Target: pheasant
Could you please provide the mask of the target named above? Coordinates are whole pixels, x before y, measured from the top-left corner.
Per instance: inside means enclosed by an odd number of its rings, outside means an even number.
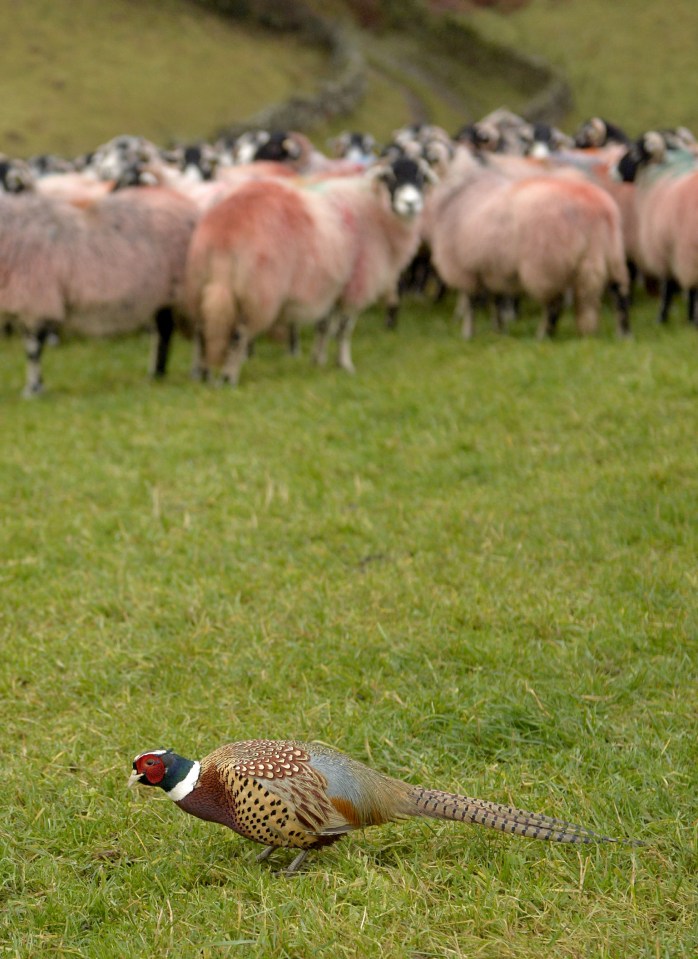
[[[267,846],[257,859],[264,859],[278,846],[301,850],[285,872],[293,875],[310,851],[335,842],[350,831],[407,817],[418,816],[474,823],[524,837],[571,843],[622,842],[565,821],[500,804],[413,785],[382,774],[336,750],[320,744],[291,741],[252,740],[224,745],[199,761],[189,760],[168,749],[158,749],[140,753],[135,759],[128,785],[159,786],[181,809],[201,819],[225,825],[239,834]]]

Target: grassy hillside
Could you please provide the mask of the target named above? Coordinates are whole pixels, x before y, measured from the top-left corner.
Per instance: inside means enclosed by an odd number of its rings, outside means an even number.
[[[332,77],[332,65],[320,51],[300,43],[292,36],[272,33],[217,16],[184,0],[75,0],[69,5],[42,0],[27,4],[0,0],[0,18],[13,26],[6,37],[0,71],[4,107],[0,119],[0,151],[20,155],[49,151],[72,155],[88,149],[120,132],[137,132],[160,142],[209,136],[224,125],[242,121],[271,102],[314,90],[320,78]],[[369,130],[384,141],[396,126],[428,118],[450,130],[505,101],[518,109],[525,101],[519,90],[492,76],[485,81],[468,63],[455,63],[421,51],[418,41],[397,35],[364,33],[362,40],[369,66],[367,100],[352,116],[329,123],[313,132],[318,144],[346,126]],[[331,11],[341,17],[342,3]]]
[[[567,123],[572,127],[590,115],[599,114],[627,126],[631,133],[638,133],[653,126],[687,125],[698,131],[698,100],[695,95],[695,39],[698,34],[698,5],[692,0],[665,0],[661,2],[634,0],[613,3],[603,0],[533,0],[525,7],[506,15],[484,10],[474,13],[474,21],[483,32],[529,53],[541,55],[564,71],[572,83],[577,104]]]
[[[4,31],[0,81],[3,107],[0,116],[0,151],[22,155],[53,150],[70,156],[91,148],[120,132],[140,133],[162,144],[174,139],[207,136],[226,123],[243,119],[272,101],[287,97],[291,91],[307,92],[314,88],[316,77],[329,69],[324,54],[289,37],[230,23],[183,0],[34,0],[30,3],[0,0],[0,21],[12,27]]]
[[[183,0],[75,0],[70,5],[41,0],[29,4],[0,0],[0,18],[13,26],[6,33],[0,73],[3,107],[0,119],[0,151],[21,155],[50,150],[73,155],[122,131],[138,132],[160,141],[207,136],[225,124],[243,120],[272,101],[312,90],[320,78],[331,76],[331,65],[321,52],[301,44],[293,36],[273,34],[218,17]],[[577,107],[566,123],[570,127],[591,113],[604,113],[636,131],[653,125],[685,123],[698,129],[698,114],[689,80],[693,70],[693,36],[698,28],[698,8],[689,0],[669,0],[661,5],[634,0],[619,6],[600,0],[566,3],[534,0],[526,8],[503,15],[486,9],[473,12],[474,21],[486,35],[544,57],[563,69],[574,83]],[[381,140],[400,124],[428,118],[451,130],[501,104],[521,110],[526,96],[504,80],[483,76],[470,64],[429,55],[416,40],[393,34],[364,32],[362,40],[369,66],[367,100],[352,116],[333,122],[313,133],[320,146],[330,134],[347,127],[369,129]],[[331,11],[339,15],[343,5],[337,1]]]
[[[696,718],[698,679],[695,331],[676,319],[668,330],[653,326],[654,303],[636,309],[634,342],[614,341],[608,316],[600,338],[580,343],[563,324],[559,343],[538,344],[530,316],[502,338],[481,329],[473,343],[463,344],[449,318],[450,303],[436,309],[413,303],[396,335],[386,332],[377,312],[358,326],[355,378],[284,356],[277,344],[261,344],[236,393],[188,382],[189,347],[178,343],[171,381],[152,386],[143,375],[149,345],[143,337],[105,343],[68,341],[46,357],[48,394],[36,403],[19,400],[23,364],[18,341],[0,343],[2,582],[0,721],[3,731],[3,802],[0,817],[0,901],[4,952],[13,957],[224,959],[482,957],[486,959],[556,959],[574,956],[692,959],[696,954]],[[186,817],[161,795],[128,796],[124,787],[134,753],[168,744],[195,758],[230,738],[319,737],[394,775],[575,819],[606,833],[644,838],[647,847],[552,847],[450,823],[404,823],[356,835],[315,856],[294,881],[275,877],[269,863],[254,863],[258,848],[219,827]]]

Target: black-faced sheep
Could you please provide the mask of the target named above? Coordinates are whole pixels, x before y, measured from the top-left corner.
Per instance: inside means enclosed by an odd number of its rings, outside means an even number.
[[[250,341],[278,323],[319,324],[314,356],[318,362],[324,361],[329,327],[326,317],[338,310],[338,363],[348,371],[353,371],[350,337],[359,312],[380,298],[393,293],[400,271],[412,257],[419,239],[419,216],[422,210],[425,173],[416,161],[404,159],[375,166],[366,175],[322,180],[307,187],[285,181],[254,181],[244,185],[202,217],[192,239],[187,270],[187,305],[202,342],[202,372],[220,368],[225,381],[236,384]]]
[[[692,151],[684,149],[667,151],[665,135],[652,130],[639,138],[620,159],[617,168],[623,180],[636,183],[635,198],[637,211],[640,266],[663,283],[659,320],[666,323],[673,297],[681,288],[689,293],[689,320],[698,324],[698,187],[698,159]]]

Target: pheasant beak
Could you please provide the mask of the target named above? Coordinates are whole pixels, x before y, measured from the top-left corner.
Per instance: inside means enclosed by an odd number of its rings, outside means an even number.
[[[134,769],[131,773],[127,784],[127,788],[131,789],[135,787],[143,778],[143,774]]]

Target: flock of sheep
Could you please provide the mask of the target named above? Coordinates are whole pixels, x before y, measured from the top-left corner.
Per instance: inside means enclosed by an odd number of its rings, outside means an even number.
[[[614,296],[619,334],[628,334],[630,285],[637,272],[662,284],[661,319],[666,319],[672,296],[680,289],[688,293],[689,319],[698,322],[698,156],[692,135],[683,128],[653,131],[632,142],[618,128],[596,117],[581,127],[573,139],[550,127],[531,124],[501,109],[451,136],[431,124],[401,128],[379,153],[369,135],[345,134],[333,141],[332,157],[320,152],[299,132],[253,131],[228,142],[164,151],[140,137],[117,137],[88,156],[69,162],[48,155],[25,161],[0,157],[0,315],[23,335],[27,362],[26,396],[42,390],[41,355],[48,337],[61,327],[89,335],[127,333],[152,325],[155,331],[151,373],[164,375],[171,336],[176,326],[195,340],[194,373],[202,379],[214,374],[235,385],[254,338],[277,327],[288,327],[294,344],[297,325],[315,325],[314,360],[326,361],[329,336],[337,336],[339,366],[352,372],[351,335],[359,313],[375,302],[385,300],[394,321],[401,288],[426,263],[446,286],[458,292],[457,311],[465,338],[473,334],[473,304],[489,296],[499,325],[521,295],[533,298],[544,310],[539,335],[552,335],[565,301],[571,300],[580,334],[596,332],[602,296],[608,288]]]

